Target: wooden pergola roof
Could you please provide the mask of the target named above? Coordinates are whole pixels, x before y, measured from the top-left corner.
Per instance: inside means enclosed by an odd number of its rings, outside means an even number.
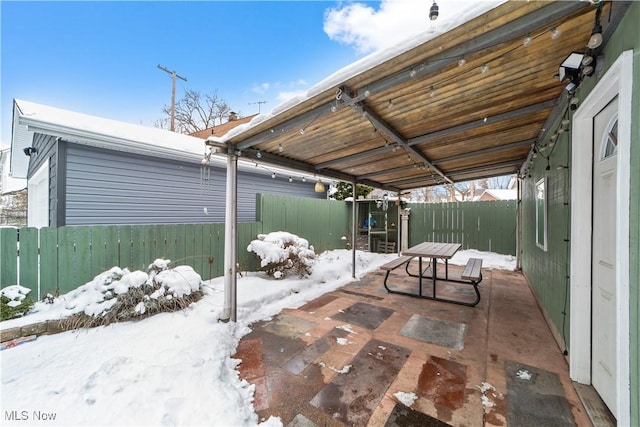
[[[409,189],[517,173],[528,159],[536,142],[542,142],[552,121],[565,110],[567,99],[566,83],[557,78],[560,63],[573,51],[584,52],[593,27],[596,7],[585,1],[510,1],[450,31],[366,70],[228,139],[226,144],[244,157],[271,163],[346,181],[362,183],[398,192]],[[607,39],[628,6],[621,2],[606,2],[602,10],[603,34]],[[552,28],[562,31],[559,37],[551,38]],[[532,39],[530,45],[524,47],[523,40],[528,34]],[[484,63],[490,68],[487,72],[480,72]],[[466,64],[458,66],[463,57]]]

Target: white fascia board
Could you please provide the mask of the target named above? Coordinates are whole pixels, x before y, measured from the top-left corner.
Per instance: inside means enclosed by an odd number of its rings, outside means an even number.
[[[27,126],[28,131],[58,137],[70,142],[101,148],[122,151],[140,155],[173,159],[187,161],[195,161],[199,162],[203,157],[203,153],[197,153],[195,150],[191,152],[172,149],[163,146],[153,145],[134,140],[96,133],[89,131],[80,130],[58,125],[31,120],[23,116],[20,120],[20,124]]]

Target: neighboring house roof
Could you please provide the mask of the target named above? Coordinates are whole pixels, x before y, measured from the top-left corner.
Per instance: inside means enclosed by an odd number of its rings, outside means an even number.
[[[21,151],[32,144],[33,135],[37,133],[59,137],[67,141],[90,146],[148,156],[167,158],[184,161],[201,162],[206,148],[200,138],[151,127],[123,122],[79,113],[22,100],[14,99],[14,119],[12,133],[12,155],[28,159]],[[269,174],[276,173],[282,175],[311,178],[309,173],[302,173],[283,168],[271,167],[256,168],[256,163],[239,159],[239,167],[246,170],[251,169],[252,173]],[[216,164],[220,167],[226,167],[226,159],[219,156],[211,156],[211,164]],[[27,177],[28,161],[20,165],[25,170],[20,170],[16,176]],[[249,122],[252,116],[237,121]],[[14,163],[13,173],[16,174],[16,164]]]
[[[242,118],[238,118],[234,115],[230,115],[229,121],[225,123],[205,129],[195,132],[190,134],[191,136],[199,138],[206,139],[211,136],[222,136],[232,129],[242,124],[247,123],[254,117],[258,115],[256,114]]]

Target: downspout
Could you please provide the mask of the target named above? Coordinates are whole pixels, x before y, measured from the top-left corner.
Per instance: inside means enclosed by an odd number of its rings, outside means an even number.
[[[220,320],[226,322],[230,321],[237,322],[237,226],[237,154],[232,148],[228,148],[227,157],[226,192],[225,227],[224,276],[224,303],[222,316]]]
[[[356,182],[352,182],[352,196],[353,200],[352,213],[352,234],[351,238],[352,246],[352,278],[356,278],[356,249],[357,227],[357,207],[356,186]]]
[[[402,244],[402,236],[401,217],[402,205],[401,194],[399,191],[397,194],[397,201],[398,199],[397,208],[396,229],[396,244],[397,254],[400,255],[402,250],[401,248]]]
[[[522,226],[521,221],[522,207],[521,192],[522,180],[519,176],[517,179],[517,187],[516,210],[516,270],[521,271],[521,254]]]

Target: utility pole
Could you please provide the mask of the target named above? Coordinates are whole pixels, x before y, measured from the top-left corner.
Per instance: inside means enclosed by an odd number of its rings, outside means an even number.
[[[259,111],[258,114],[260,114],[261,106],[261,104],[265,104],[268,102],[266,101],[256,101],[258,102],[253,102],[249,103],[249,105],[253,105],[257,104],[258,106]]]
[[[166,68],[158,64],[157,66],[160,70],[164,71],[172,76],[172,86],[171,109],[171,115],[170,130],[175,132],[175,98],[176,78],[180,78],[182,80],[186,82],[187,80],[186,78],[178,75],[174,69],[174,71],[170,71]]]

